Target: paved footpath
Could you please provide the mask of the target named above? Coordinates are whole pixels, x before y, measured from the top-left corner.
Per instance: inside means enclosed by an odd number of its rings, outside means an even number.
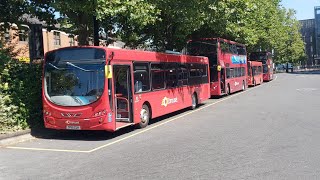
[[[161,179],[320,179],[320,116],[320,72],[306,72],[298,74],[277,74],[277,79],[273,81],[221,99],[212,99],[195,111],[186,110],[160,119],[145,129],[139,130],[128,128],[113,134],[104,132],[57,132],[50,135],[40,134],[36,139],[0,149],[0,179]]]

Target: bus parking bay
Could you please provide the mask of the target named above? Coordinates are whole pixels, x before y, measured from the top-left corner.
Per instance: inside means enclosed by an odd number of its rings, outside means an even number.
[[[263,84],[263,85],[248,89],[244,91],[233,94],[229,96],[225,96],[220,98],[211,98],[194,110],[188,108],[160,117],[152,120],[149,126],[143,129],[136,129],[133,125],[115,132],[97,131],[79,131],[61,130],[63,131],[47,129],[35,134],[34,138],[24,142],[5,147],[6,148],[14,150],[39,151],[74,153],[92,153],[99,150],[107,148],[118,143],[127,143],[125,142],[134,140],[136,136],[143,136],[148,135],[148,131],[153,131],[157,128],[161,132],[161,128],[165,128],[168,126],[180,126],[173,123],[185,123],[189,121],[193,121],[200,116],[202,111],[211,111],[220,103],[231,100],[244,93],[248,93],[252,90],[262,87],[267,84]]]

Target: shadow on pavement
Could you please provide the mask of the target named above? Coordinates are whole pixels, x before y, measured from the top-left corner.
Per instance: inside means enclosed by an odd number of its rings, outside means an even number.
[[[43,127],[41,128],[37,128],[31,129],[31,135],[37,138],[42,139],[49,139],[66,140],[70,140],[91,141],[103,141],[112,139],[123,135],[132,132],[136,129],[135,126],[128,126],[130,127],[123,128],[115,132],[99,131],[87,131],[83,130],[81,131],[63,130],[59,130],[47,129]],[[191,110],[189,108],[185,108],[185,109],[174,112],[157,118],[151,120],[149,124],[150,125],[155,125],[166,119],[170,118],[177,115],[181,115],[186,112]],[[198,108],[204,105],[205,104],[200,104]]]
[[[233,94],[237,94],[243,92],[243,90],[239,90],[241,91],[234,92],[229,95],[215,96],[211,96],[210,99],[217,99],[215,100],[223,99],[225,97],[232,96]],[[245,89],[245,90],[249,89],[254,87],[254,86],[250,86]],[[260,86],[262,84],[259,84],[255,86]]]

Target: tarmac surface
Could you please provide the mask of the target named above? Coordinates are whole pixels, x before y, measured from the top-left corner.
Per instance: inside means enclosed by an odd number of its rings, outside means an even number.
[[[320,179],[320,119],[319,115],[320,99],[320,71],[284,74],[277,74],[275,80],[233,95],[217,99],[211,99],[194,111],[188,110],[183,110],[155,120],[147,128],[138,130],[131,127],[119,131],[115,133],[79,131],[54,131],[30,132],[35,136],[27,141],[0,148],[0,179]]]

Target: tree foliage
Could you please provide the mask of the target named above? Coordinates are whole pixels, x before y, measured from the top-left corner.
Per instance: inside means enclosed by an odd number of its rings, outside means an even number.
[[[281,62],[289,61],[294,62],[304,57],[302,38],[299,33],[299,22],[294,18],[295,11],[283,8],[280,4],[282,0],[191,0],[187,1],[169,0],[53,0],[2,0],[0,6],[6,8],[1,8],[1,22],[16,22],[18,17],[25,13],[36,15],[42,20],[46,20],[49,25],[56,23],[53,14],[58,12],[59,16],[58,20],[60,27],[64,28],[73,33],[79,35],[78,41],[83,45],[87,45],[92,34],[93,30],[93,16],[99,20],[101,27],[106,33],[108,37],[121,39],[128,47],[151,47],[156,50],[175,49],[182,49],[186,41],[191,38],[204,37],[221,37],[236,41],[247,45],[249,51],[263,50],[274,51],[276,61]]]
[[[135,26],[143,26],[150,23],[154,22],[154,15],[157,13],[154,7],[150,4],[143,0],[130,0],[132,1],[124,0],[80,0],[82,1],[74,0],[56,0],[51,3],[51,6],[55,8],[60,14],[59,20],[63,27],[73,30],[74,34],[80,35],[79,36],[78,40],[81,45],[88,45],[90,35],[92,38],[93,26],[93,19],[94,17],[98,19],[101,25],[101,28],[106,31],[109,37],[115,36],[117,31],[126,31],[131,24]]]
[[[55,10],[50,6],[50,0],[1,0],[0,3],[0,14],[1,12],[0,20],[1,24],[0,27],[0,31],[2,32],[9,27],[13,23],[19,26],[22,24],[27,24],[29,23],[26,18],[23,18],[23,15],[29,15],[34,17],[38,17],[40,21],[41,20],[45,21],[48,26],[56,24],[56,20],[54,18],[54,14]]]
[[[11,58],[12,53],[12,49],[4,48],[0,48],[0,118],[0,134],[24,129],[41,125],[43,125],[42,116],[41,91],[41,78],[42,72],[40,64],[34,64],[30,65]]]

